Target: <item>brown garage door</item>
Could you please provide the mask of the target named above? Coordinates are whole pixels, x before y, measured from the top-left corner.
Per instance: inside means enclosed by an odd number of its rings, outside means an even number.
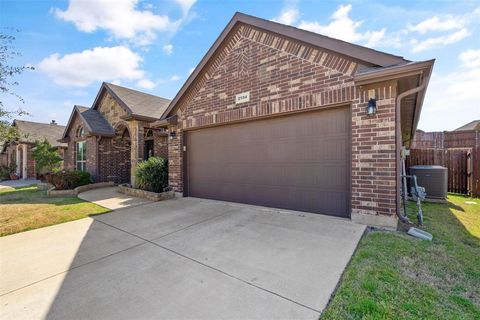
[[[188,132],[187,137],[187,159],[186,194],[195,197],[221,200],[348,217],[350,197],[350,143],[349,134],[350,130],[349,109],[345,107],[298,114],[225,126],[204,129]]]

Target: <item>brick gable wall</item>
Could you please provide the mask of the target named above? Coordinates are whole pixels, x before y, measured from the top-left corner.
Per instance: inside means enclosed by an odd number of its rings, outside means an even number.
[[[375,86],[362,88],[355,87],[352,75],[357,66],[356,62],[348,59],[299,42],[244,25],[239,25],[231,34],[184,95],[177,108],[178,124],[168,128],[177,132],[176,138],[169,141],[169,172],[170,185],[177,191],[182,191],[182,172],[183,160],[182,156],[183,130],[236,122],[282,114],[324,108],[341,105],[350,105],[352,116],[352,130],[351,134],[352,148],[352,219],[365,221],[372,217],[379,217],[380,224],[391,225],[396,223],[394,216],[397,209],[397,167],[395,109],[396,83],[383,83]],[[369,97],[377,98],[378,113],[370,117],[366,116],[365,110]],[[235,104],[235,94],[250,91],[250,101],[243,104]]]

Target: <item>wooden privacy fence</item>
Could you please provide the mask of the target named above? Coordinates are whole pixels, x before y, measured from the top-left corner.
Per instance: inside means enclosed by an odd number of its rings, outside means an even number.
[[[448,168],[448,192],[464,194],[480,197],[480,147],[475,147],[471,148],[460,148],[438,149],[410,149],[410,155],[406,159],[406,165],[407,169],[412,166],[417,165],[440,165]]]

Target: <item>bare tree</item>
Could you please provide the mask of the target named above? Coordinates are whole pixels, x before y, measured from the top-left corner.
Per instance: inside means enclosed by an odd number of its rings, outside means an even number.
[[[13,90],[13,88],[19,85],[15,78],[26,70],[34,70],[33,66],[17,65],[11,65],[11,61],[22,55],[14,48],[15,36],[0,31],[0,92],[1,96],[0,103],[0,142],[13,139],[19,136],[15,128],[11,126],[11,120],[14,116],[27,114],[27,112],[22,109],[13,109],[4,105],[4,96],[11,95],[17,98],[20,102],[24,103],[24,99]],[[10,29],[10,31],[17,32],[19,31]]]

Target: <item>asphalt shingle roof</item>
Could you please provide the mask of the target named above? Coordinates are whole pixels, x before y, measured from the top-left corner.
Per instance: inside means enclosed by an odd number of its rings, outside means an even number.
[[[66,147],[67,144],[56,141],[61,138],[66,127],[61,125],[55,124],[50,124],[34,122],[27,121],[21,120],[14,120],[14,126],[16,126],[21,135],[19,141],[19,142],[24,143],[33,143],[38,140],[41,141],[45,139],[53,146],[58,147]]]
[[[96,110],[89,108],[81,106],[75,106],[81,118],[86,125],[88,130],[91,134],[107,136],[111,136],[115,135],[114,129],[102,115]]]
[[[453,131],[457,131],[474,130],[475,130],[480,128],[480,120],[475,120],[458,128]]]
[[[109,83],[104,84],[131,110],[132,114],[136,115],[149,117],[154,118],[160,118],[169,105],[171,100],[123,87]]]

